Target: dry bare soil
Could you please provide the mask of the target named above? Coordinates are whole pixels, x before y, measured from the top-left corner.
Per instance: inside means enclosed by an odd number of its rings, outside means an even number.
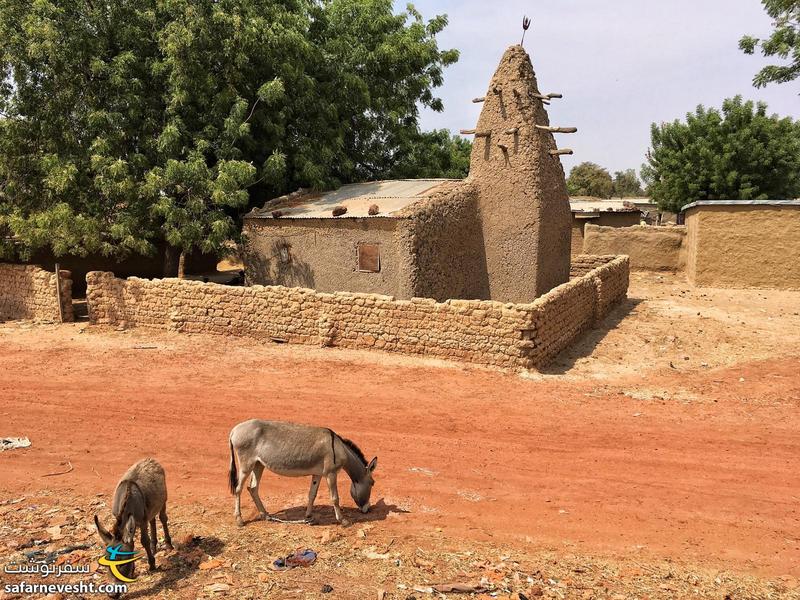
[[[485,588],[472,596],[511,598],[800,598],[800,292],[693,289],[673,275],[633,274],[629,301],[544,372],[520,375],[385,354],[261,344],[253,341],[93,327],[83,323],[55,326],[9,323],[0,325],[0,436],[28,436],[33,446],[0,453],[0,563],[25,560],[24,552],[82,546],[55,559],[88,565],[102,553],[90,526],[95,511],[108,523],[111,491],[126,466],[146,455],[157,457],[167,470],[175,551],[158,553],[159,571],[140,574],[128,597],[317,598],[433,598],[430,585],[457,583]],[[379,458],[373,511],[359,515],[348,498],[345,474],[339,483],[352,527],[335,526],[324,485],[319,492],[316,527],[252,521],[242,529],[235,527],[226,483],[228,430],[250,416],[328,425]],[[298,518],[305,503],[308,481],[266,475],[261,486],[267,509],[285,518]],[[304,546],[320,553],[314,566],[282,572],[269,570],[271,561]],[[245,493],[245,516],[257,514]],[[18,579],[0,573],[4,584]]]

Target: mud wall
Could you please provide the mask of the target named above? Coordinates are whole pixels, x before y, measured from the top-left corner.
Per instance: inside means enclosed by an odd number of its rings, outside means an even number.
[[[687,232],[685,226],[663,227],[640,225],[625,227],[607,227],[587,223],[584,234],[584,250],[585,254],[603,255],[612,254],[617,255],[624,254],[630,256],[631,270],[656,271],[682,271],[686,265],[686,248],[684,244]]]
[[[477,212],[477,187],[463,182],[442,185],[442,191],[427,199],[406,208],[409,217],[400,221],[398,227],[401,247],[404,254],[410,257],[411,267],[410,278],[411,296],[435,299],[439,301],[450,299],[489,299],[488,279],[483,239]]]
[[[800,204],[774,205],[701,205],[686,210],[688,228],[687,277],[692,284],[699,286],[745,288],[800,289]]]
[[[72,293],[72,282],[68,271],[60,271],[61,283],[61,298],[57,297],[57,275],[34,265],[21,265],[0,263],[0,322],[19,319],[60,322],[59,301],[65,322],[73,320]]]
[[[641,220],[641,213],[637,211],[629,211],[627,212],[601,212],[597,217],[589,218],[579,218],[580,213],[573,213],[572,224],[571,254],[574,256],[590,252],[589,250],[584,250],[585,226],[589,224],[617,228],[634,226],[639,224]]]
[[[98,253],[84,257],[72,255],[56,256],[47,248],[35,252],[29,261],[19,260],[15,262],[33,265],[52,265],[59,262],[61,269],[71,271],[73,284],[72,291],[74,297],[82,297],[85,293],[85,277],[89,271],[103,270],[113,271],[118,275],[124,277],[134,276],[151,278],[172,277],[177,275],[178,255],[176,251],[170,265],[167,259],[167,245],[163,243],[156,243],[155,253],[151,256],[133,254],[123,259],[104,256]],[[196,274],[216,271],[217,256],[193,252],[186,257],[185,269],[187,274]]]
[[[407,253],[402,253],[396,237],[397,219],[378,217],[353,219],[245,219],[243,231],[247,239],[244,248],[245,270],[248,284],[311,288],[324,292],[343,290],[364,293],[385,293],[408,298],[412,296],[410,279],[411,261]],[[374,244],[380,246],[380,271],[376,273],[358,271],[358,246],[363,243]]]
[[[123,280],[108,272],[92,272],[87,276],[89,317],[92,323],[144,327],[183,332],[241,336],[292,343],[384,350],[515,369],[543,366],[578,335],[604,314],[598,307],[606,309],[623,298],[627,292],[628,257],[606,257],[600,266],[581,277],[557,287],[531,304],[512,304],[475,300],[450,300],[440,303],[430,299],[397,300],[390,296],[341,292],[325,293],[309,289],[277,286],[234,287],[176,279],[146,280],[135,278]]]
[[[590,255],[582,254],[572,258],[570,272],[570,277],[573,278],[581,277],[593,270],[609,263],[618,257],[614,255]]]

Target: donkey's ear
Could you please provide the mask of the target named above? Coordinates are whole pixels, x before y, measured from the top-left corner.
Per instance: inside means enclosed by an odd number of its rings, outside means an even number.
[[[122,541],[127,544],[131,544],[133,543],[136,525],[133,515],[130,515],[125,523],[122,533]]]
[[[95,515],[94,520],[96,528],[101,539],[106,546],[110,545],[113,540],[112,535],[108,531],[103,528],[98,519],[97,515]]]
[[[370,462],[367,467],[368,472],[373,472],[375,469],[377,465],[377,457],[374,457]]]

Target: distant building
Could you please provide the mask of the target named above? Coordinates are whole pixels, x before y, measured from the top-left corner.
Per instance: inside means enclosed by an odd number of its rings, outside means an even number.
[[[800,200],[715,200],[694,202],[683,207],[687,232],[686,241],[687,249],[686,268],[688,281],[696,286],[746,288],[800,289]]]
[[[569,279],[570,259],[570,210],[563,170],[544,103],[549,97],[540,94],[529,56],[520,45],[507,49],[490,83],[476,128],[469,175],[465,180],[403,180],[348,185],[334,191],[319,193],[303,190],[273,200],[246,216],[244,230],[247,240],[245,262],[248,283],[311,287],[318,290],[381,293],[401,298],[426,297],[441,300],[452,298],[489,299],[510,302],[528,302]]]
[[[585,224],[590,223],[596,225],[611,227],[627,227],[640,224],[642,217],[642,211],[634,203],[627,199],[602,199],[586,197],[571,197],[570,202],[572,217],[571,248],[571,255],[576,256],[583,253],[583,249],[585,233]]]

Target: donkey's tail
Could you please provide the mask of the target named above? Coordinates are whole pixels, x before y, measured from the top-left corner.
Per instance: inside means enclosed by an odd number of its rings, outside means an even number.
[[[238,480],[235,457],[233,445],[231,440],[229,440],[230,452],[229,482],[229,487],[231,494],[235,494],[236,490],[238,486]]]

